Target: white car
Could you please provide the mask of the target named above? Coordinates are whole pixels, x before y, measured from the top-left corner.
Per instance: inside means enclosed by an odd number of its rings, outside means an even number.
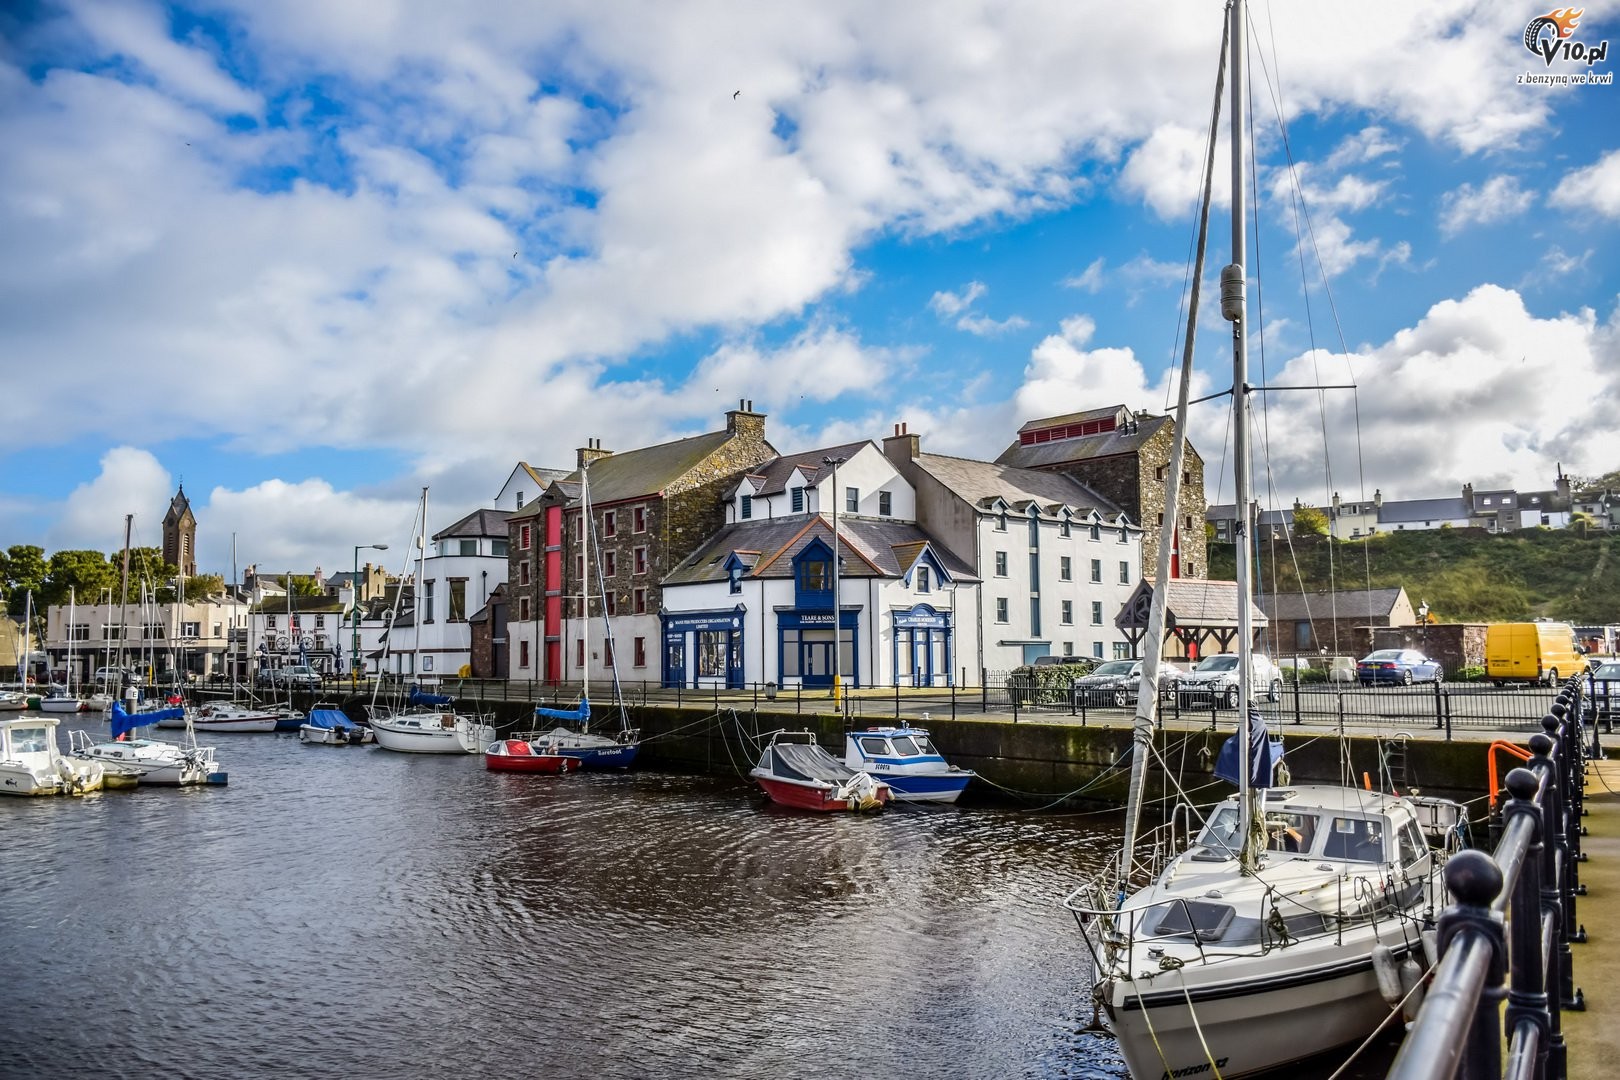
[[[1208,708],[1212,702],[1226,708],[1235,708],[1238,702],[1239,658],[1236,653],[1221,653],[1204,657],[1193,670],[1178,677],[1176,684],[1179,703],[1182,708]],[[1282,681],[1280,672],[1267,656],[1252,653],[1251,697],[1274,702],[1281,700]]]
[[[1141,678],[1143,661],[1139,660],[1114,660],[1101,664],[1089,674],[1074,680],[1073,686],[1079,703],[1091,706],[1126,708],[1135,703]],[[1159,668],[1160,694],[1173,693],[1176,680],[1184,673],[1169,661],[1161,661]]]

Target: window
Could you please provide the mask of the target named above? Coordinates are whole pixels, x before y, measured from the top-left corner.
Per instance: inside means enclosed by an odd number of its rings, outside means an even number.
[[[639,506],[632,509],[632,522],[633,532],[638,533],[642,533],[646,531],[646,516],[644,507]]]
[[[800,563],[798,569],[798,589],[804,592],[827,592],[831,590],[830,571],[830,563],[823,560],[809,560]]]
[[[315,629],[325,629],[325,614],[316,614],[315,619]],[[195,630],[191,632],[195,635]],[[194,626],[197,624],[189,624]]]
[[[1071,535],[1071,521],[1066,514],[1061,520],[1059,526],[1059,533],[1062,538],[1069,538]]]
[[[531,547],[531,526],[527,524],[520,526],[519,535],[519,545],[521,550],[529,550]]]
[[[582,540],[584,535],[584,524],[582,515],[576,515],[575,520],[575,537],[576,541]]]
[[[753,497],[748,494],[743,494],[740,500],[740,515],[742,519],[750,519],[752,516],[752,505]]]
[[[860,500],[859,489],[855,487],[846,487],[845,492],[845,510],[849,513],[859,513]]]
[[[1002,577],[1006,577],[1008,573],[1008,553],[1004,551],[998,551],[994,553],[995,576]]]
[[[995,602],[995,622],[1003,624],[1009,622],[1009,604],[1007,598],[997,598]]]
[[[605,614],[610,617],[617,615],[617,594],[611,590],[606,592],[603,598]]]
[[[435,591],[436,581],[428,579],[425,583],[425,594],[423,607],[424,623],[434,623]]]
[[[185,637],[197,637],[201,635],[201,622],[193,621],[191,622],[181,622],[180,627],[180,636]],[[88,640],[88,626],[83,627],[85,634],[81,637],[78,633],[80,627],[76,625],[70,629],[70,635],[73,640]]]
[[[920,593],[926,593],[930,591],[930,571],[928,566],[918,566],[915,571],[914,579],[916,591]]]
[[[583,584],[585,577],[585,563],[583,553],[576,557],[576,576],[581,583],[583,588]]]
[[[1119,529],[1118,540],[1119,543],[1123,544],[1128,542],[1128,532],[1127,527],[1122,525]]]
[[[531,617],[530,597],[524,596],[519,598],[519,617],[520,621],[529,621]]]
[[[478,543],[476,539],[461,539],[458,545],[458,554],[462,556],[478,556]]]
[[[1115,642],[1112,647],[1113,651],[1113,659],[1119,660],[1130,659],[1130,647],[1128,643],[1124,642]]]
[[[1161,464],[1155,469],[1155,477],[1157,481],[1162,482],[1166,479],[1167,471],[1167,465]]]
[[[892,510],[891,492],[887,491],[880,491],[879,496],[879,512],[880,516],[891,516]]]
[[[1119,571],[1118,582],[1121,584],[1130,584],[1131,580],[1131,564],[1127,561],[1119,561]]]
[[[1038,552],[1031,551],[1028,555],[1028,576],[1029,586],[1032,591],[1038,591],[1040,587],[1039,558]]]
[[[1060,620],[1063,625],[1073,625],[1073,601],[1069,600],[1065,600],[1061,602],[1061,609]]]
[[[1093,657],[1100,659],[1104,654],[1102,641],[1092,642],[1092,653]]]
[[[646,605],[647,591],[644,587],[633,590],[633,611],[637,614],[645,614],[647,609]]]
[[[582,638],[576,642],[576,666],[582,668],[585,666],[585,644]]]
[[[697,635],[697,675],[702,676],[718,677],[725,674],[725,665],[728,631],[700,631]]]
[[[732,594],[740,594],[742,590],[742,575],[743,571],[741,565],[734,565],[729,572],[729,592]]]
[[[996,531],[1001,532],[1007,531],[1007,518],[1005,512],[1001,512],[998,516],[994,527]]]
[[[616,552],[609,551],[604,553],[603,552],[602,565],[603,572],[606,577],[612,577],[616,575]]]
[[[1060,557],[1059,577],[1061,581],[1072,581],[1072,559],[1068,556]]]
[[[1091,604],[1091,621],[1092,625],[1102,625],[1103,619],[1103,604],[1099,601],[1093,601]]]
[[[530,664],[530,643],[526,640],[519,642],[519,668],[528,668]]]
[[[1039,597],[1031,597],[1029,602],[1030,618],[1030,636],[1039,636],[1041,632],[1041,625],[1040,621],[1041,615]]]
[[[634,549],[633,556],[634,573],[639,575],[647,572],[648,566],[647,547],[638,547]]]
[[[529,561],[525,560],[519,563],[519,578],[520,584],[526,586],[531,583],[531,565]]]
[[[635,637],[633,640],[633,666],[638,667],[645,667],[647,662],[646,657],[646,646],[644,637]]]
[[[86,641],[90,640],[89,629],[89,624],[73,624],[70,629],[69,640],[78,641]],[[215,637],[219,636],[219,631],[216,626]]]
[[[508,539],[501,539],[497,538],[491,540],[491,555],[504,558],[508,555],[509,543]]]
[[[613,537],[617,535],[616,526],[616,511],[610,510],[603,513],[603,532],[606,537]]]
[[[1100,541],[1100,525],[1093,523],[1089,527],[1089,539],[1093,541]]]
[[[1074,643],[1071,641],[1066,641],[1062,643],[1062,652],[1064,656],[1071,657],[1074,655]]]
[[[803,486],[796,486],[791,489],[791,511],[795,513],[804,511],[804,490]]]
[[[520,490],[516,494],[516,509],[522,509],[524,502],[524,492]]]
[[[1102,580],[1101,559],[1092,559],[1090,562],[1090,581],[1094,583],[1100,583]]]
[[[1164,514],[1162,511],[1157,514],[1156,526],[1162,528],[1164,522]]]
[[[277,628],[276,616],[274,615],[267,614],[265,618],[266,630],[273,630]]]

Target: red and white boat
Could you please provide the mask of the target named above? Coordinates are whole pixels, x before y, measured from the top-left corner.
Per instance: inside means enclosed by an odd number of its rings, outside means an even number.
[[[559,774],[579,770],[583,764],[580,759],[568,756],[542,744],[536,744],[520,739],[506,739],[493,742],[484,751],[485,767],[491,771],[549,774]]]
[[[774,802],[795,808],[825,812],[873,810],[892,802],[892,788],[867,773],[851,770],[818,744],[812,732],[777,732],[763,751],[758,764],[750,773]]]

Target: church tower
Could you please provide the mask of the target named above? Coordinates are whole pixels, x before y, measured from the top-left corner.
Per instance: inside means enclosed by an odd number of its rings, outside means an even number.
[[[197,573],[194,550],[196,521],[181,483],[162,522],[162,552],[165,562],[178,568],[187,577],[195,577]]]

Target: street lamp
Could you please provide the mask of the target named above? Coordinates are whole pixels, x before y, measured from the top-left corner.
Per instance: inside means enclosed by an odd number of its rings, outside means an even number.
[[[832,528],[833,534],[832,559],[833,625],[834,632],[832,697],[835,702],[842,702],[841,683],[841,613],[840,580],[838,545],[838,504],[840,496],[837,485],[836,467],[845,462],[847,458],[827,456],[823,458],[823,464],[831,468],[832,508]]]
[[[1417,612],[1420,620],[1421,628],[1420,633],[1423,654],[1427,657],[1426,639],[1427,633],[1428,617],[1430,609],[1426,599],[1421,599]]]
[[[354,545],[354,575],[351,581],[353,597],[352,625],[353,629],[351,647],[350,667],[351,671],[351,690],[355,686],[361,662],[360,651],[360,594],[358,552],[363,549],[388,550],[388,544]]]

